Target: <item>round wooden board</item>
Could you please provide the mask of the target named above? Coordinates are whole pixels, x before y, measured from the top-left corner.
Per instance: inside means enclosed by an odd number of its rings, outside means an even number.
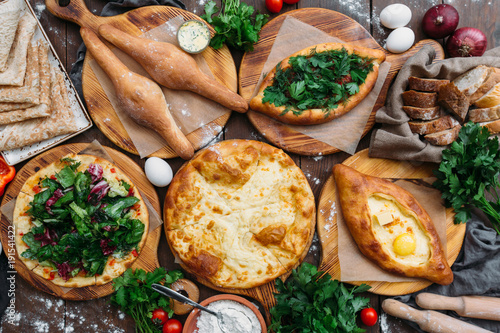
[[[331,274],[333,278],[340,280],[340,265],[338,255],[338,239],[336,219],[336,208],[332,207],[332,203],[336,202],[336,186],[332,173],[325,183],[320,195],[318,206],[317,230],[322,250],[322,256],[320,260],[319,270],[325,271]],[[366,174],[377,177],[386,178],[420,179],[433,176],[432,172],[437,164],[401,161],[373,158],[368,157],[368,149],[365,149],[347,159],[342,163]],[[365,283],[371,286],[370,292],[382,295],[402,295],[411,293],[421,290],[430,285],[431,281],[399,282],[363,281],[350,282],[351,284],[358,285]],[[450,266],[455,262],[462,245],[466,228],[465,224],[456,225],[453,221],[454,213],[452,208],[446,208],[447,260]]]
[[[390,83],[407,59],[420,50],[424,46],[428,45],[435,49],[436,53],[435,61],[444,59],[444,52],[440,44],[433,40],[422,40],[405,53],[395,54],[385,51],[359,23],[349,17],[335,11],[321,8],[305,8],[288,12],[277,17],[266,24],[261,31],[259,41],[252,52],[245,53],[242,59],[239,74],[239,92],[248,102],[251,98],[265,63],[270,53],[276,37],[283,22],[288,15],[300,20],[346,42],[370,48],[384,50],[386,54],[386,61],[391,63],[391,68],[364,130],[362,136],[365,136],[375,123],[375,112],[384,105]],[[293,130],[285,124],[257,112],[249,110],[248,117],[257,130],[273,144],[287,151],[303,155],[325,155],[339,152],[340,150],[323,142]]]
[[[36,288],[49,294],[69,300],[88,300],[110,295],[113,291],[112,284],[108,283],[104,285],[79,288],[73,288],[68,291],[33,273],[20,260],[16,251],[14,258],[14,268],[23,278]],[[78,143],[59,146],[35,157],[31,160],[17,173],[15,178],[9,186],[2,200],[2,206],[16,198],[25,182],[31,175],[67,154],[80,152],[89,145],[85,143]],[[126,174],[147,198],[156,211],[160,214],[160,208],[159,199],[154,188],[147,179],[142,169],[131,159],[122,153],[109,147],[104,147],[106,151],[111,157],[116,165]],[[159,227],[149,233],[145,244],[141,250],[139,256],[131,267],[135,269],[141,268],[147,271],[152,271],[159,266],[157,255],[157,250],[161,234],[161,228]],[[8,232],[12,225],[2,213],[0,224],[0,237],[4,251],[8,251],[16,247],[13,243],[13,235]]]
[[[198,282],[212,289],[225,293],[244,295],[252,298],[260,302],[264,306],[266,316],[268,323],[270,320],[270,316],[269,309],[275,305],[276,301],[274,295],[277,291],[275,284],[275,280],[255,288],[243,289],[224,288],[216,286],[204,278],[192,274],[192,278]],[[314,237],[314,233],[312,232],[309,237],[308,242],[299,260],[293,268],[294,269],[300,265],[308,253]],[[313,232],[316,226],[316,216],[317,212],[315,211],[311,219],[313,225],[312,228]],[[163,220],[166,221],[167,219],[165,207],[167,207],[167,197],[165,197],[164,202]],[[281,280],[285,281],[291,273],[289,270],[288,272],[279,277]],[[189,268],[187,267],[179,260],[179,263],[184,270],[190,272]],[[167,228],[167,224],[164,222],[164,229],[168,243]],[[200,154],[203,150],[201,150],[194,155]],[[172,253],[175,253],[169,244]],[[186,165],[184,164],[179,170]]]
[[[196,15],[183,9],[166,6],[152,6],[142,7],[117,16],[107,17],[94,16],[87,8],[82,0],[72,0],[67,7],[59,7],[57,0],[46,0],[46,4],[51,13],[59,17],[89,28],[96,32],[100,24],[110,24],[134,36],[140,35],[178,16],[182,16],[186,20],[192,19],[203,20]],[[90,114],[99,129],[114,143],[121,148],[134,154],[139,154],[132,141],[117,115],[91,67],[90,62],[93,58],[91,54],[87,53],[83,66],[82,77],[82,85],[85,101]],[[202,53],[216,80],[224,84],[232,90],[237,92],[237,73],[233,58],[226,45],[217,50],[209,47]],[[227,122],[230,116],[230,111],[226,114],[187,135],[188,140],[192,143],[196,150],[207,144],[218,135]],[[150,155],[165,158],[173,158],[178,156],[168,145]],[[213,35],[216,32],[207,23]]]

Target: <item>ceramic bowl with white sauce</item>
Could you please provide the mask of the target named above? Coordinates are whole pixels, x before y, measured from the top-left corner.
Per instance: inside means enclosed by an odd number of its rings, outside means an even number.
[[[204,300],[200,304],[212,310],[218,311],[229,317],[233,316],[230,321],[234,323],[233,333],[247,333],[249,329],[253,333],[260,331],[266,333],[267,329],[263,316],[254,304],[242,297],[229,294],[220,294]],[[189,314],[183,329],[183,333],[220,332],[216,317],[206,312],[195,309]],[[242,330],[238,332],[238,327],[242,327]]]

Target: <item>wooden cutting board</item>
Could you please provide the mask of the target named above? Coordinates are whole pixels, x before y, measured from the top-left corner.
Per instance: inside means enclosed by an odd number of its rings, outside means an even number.
[[[92,286],[81,288],[74,288],[66,292],[63,288],[54,284],[31,272],[18,257],[17,250],[14,256],[13,266],[9,265],[8,270],[16,270],[18,274],[36,288],[49,294],[69,300],[88,300],[110,295],[113,291],[111,283],[99,286]],[[7,190],[1,202],[2,206],[13,200],[15,200],[26,180],[36,172],[69,153],[77,153],[88,147],[87,143],[78,143],[59,146],[33,158],[19,171]],[[111,157],[116,165],[126,174],[147,198],[155,210],[160,214],[160,208],[159,199],[154,188],[147,179],[141,167],[123,153],[108,147],[104,147],[106,151]],[[152,271],[159,266],[157,255],[157,250],[161,234],[161,226],[149,233],[146,242],[132,268],[141,268],[147,271]],[[14,237],[11,224],[2,213],[0,224],[0,237],[4,251],[10,255],[15,247],[13,241]]]
[[[46,5],[50,12],[56,16],[76,23],[83,27],[87,27],[96,32],[99,26],[103,24],[110,24],[134,36],[140,35],[180,15],[186,20],[193,19],[202,20],[197,15],[178,8],[166,6],[152,6],[142,7],[117,16],[107,17],[100,17],[90,13],[83,0],[71,0],[66,7],[59,6],[59,0],[46,0]],[[97,126],[111,141],[124,150],[139,155],[131,139],[118,117],[91,67],[89,62],[94,58],[87,52],[84,63],[82,75],[82,84],[85,101],[90,114]],[[208,47],[202,54],[216,79],[227,86],[233,91],[237,91],[237,74],[234,61],[228,48],[225,46],[218,50]],[[223,128],[230,116],[230,112],[187,135],[188,140],[192,143],[196,150],[211,141]],[[178,156],[170,147],[166,146],[151,155],[163,158],[171,158]],[[209,26],[213,34],[214,30]]]
[[[340,265],[338,255],[338,239],[336,219],[338,208],[331,205],[336,202],[337,194],[333,175],[332,173],[325,183],[320,195],[318,206],[317,230],[322,250],[322,255],[320,261],[319,270],[328,272],[336,279],[340,279]],[[432,170],[436,169],[436,164],[401,161],[373,158],[368,157],[368,149],[365,149],[345,160],[343,164],[351,167],[365,174],[378,177],[385,178],[420,179],[433,176]],[[382,295],[402,295],[411,293],[421,290],[430,285],[431,281],[399,282],[392,283],[377,281],[358,281],[349,283],[356,285],[365,283],[371,286],[370,292]],[[466,228],[465,224],[454,225],[453,219],[455,214],[452,208],[446,208],[447,260],[450,266],[455,262],[462,245]]]
[[[277,17],[266,24],[261,31],[259,41],[252,52],[245,53],[242,59],[239,74],[239,93],[249,102],[271,50],[279,30],[285,18],[289,15],[297,19],[346,42],[369,48],[384,50],[386,54],[386,61],[391,63],[391,68],[364,130],[362,136],[365,136],[375,123],[375,112],[384,105],[390,83],[407,59],[416,53],[423,47],[427,45],[435,49],[436,53],[435,61],[444,59],[444,52],[440,44],[433,40],[422,40],[405,53],[395,54],[385,51],[361,25],[351,18],[335,11],[321,8],[305,8],[288,12]],[[268,140],[273,144],[287,151],[303,155],[321,155],[332,154],[340,150],[325,143],[293,130],[287,125],[264,115],[250,110],[248,113],[248,117],[257,130]]]

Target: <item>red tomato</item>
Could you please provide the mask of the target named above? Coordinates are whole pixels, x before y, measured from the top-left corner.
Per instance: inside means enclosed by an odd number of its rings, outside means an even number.
[[[283,4],[283,0],[266,0],[265,3],[268,10],[273,13],[279,13],[282,8]]]
[[[300,0],[282,0],[287,4],[294,4],[298,2]]]
[[[151,320],[152,320],[154,324],[160,325],[164,325],[168,320],[168,314],[163,309],[159,308],[158,308],[153,311]]]
[[[173,319],[169,319],[164,325],[162,331],[162,333],[181,333],[182,331],[182,325],[179,320]]]
[[[363,323],[368,326],[373,326],[377,322],[378,316],[376,311],[372,308],[366,308],[362,310],[360,315]]]

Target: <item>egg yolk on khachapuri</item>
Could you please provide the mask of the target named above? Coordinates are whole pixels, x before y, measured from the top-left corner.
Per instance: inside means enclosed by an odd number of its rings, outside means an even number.
[[[423,231],[415,215],[401,206],[396,199],[391,196],[380,193],[374,193],[368,199],[368,207],[369,207],[373,230],[375,237],[382,246],[395,260],[406,264],[415,265],[422,264],[427,261],[431,254],[430,245],[430,240]]]

